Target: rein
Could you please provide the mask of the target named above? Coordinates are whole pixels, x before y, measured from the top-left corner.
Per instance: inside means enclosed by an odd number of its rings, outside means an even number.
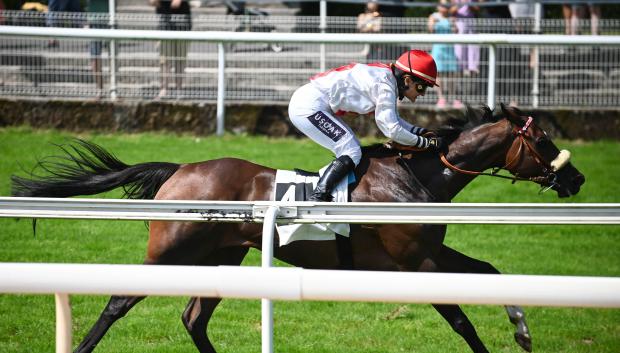
[[[521,129],[513,130],[513,134],[518,140],[518,149],[513,158],[502,167],[494,168],[491,173],[466,170],[458,167],[449,162],[443,152],[439,153],[440,159],[445,166],[452,170],[462,174],[480,176],[478,175],[489,176],[512,180],[513,185],[517,181],[529,181],[541,184],[547,182],[551,185],[547,187],[543,186],[540,192],[544,192],[556,185],[556,175],[554,174],[555,168],[550,165],[531,145],[525,138],[527,131],[533,120],[531,116]],[[506,176],[497,173],[503,169],[509,171],[514,162],[520,160],[524,150],[524,145],[531,154],[537,164],[541,166],[545,176],[527,177],[529,178],[519,177],[515,172],[513,176]]]

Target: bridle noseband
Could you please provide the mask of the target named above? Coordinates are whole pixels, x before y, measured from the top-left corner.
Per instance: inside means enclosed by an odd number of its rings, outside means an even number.
[[[526,138],[529,129],[534,119],[530,116],[522,128],[513,127],[512,133],[517,143],[516,148],[514,140],[508,151],[507,158],[508,162],[502,167],[496,168],[490,173],[466,170],[460,168],[450,163],[443,152],[440,152],[440,159],[445,166],[454,171],[468,175],[483,175],[490,176],[512,180],[513,184],[517,181],[530,181],[541,185],[540,193],[544,192],[558,185],[556,172],[563,166],[563,164],[557,167],[546,161],[536,150]],[[517,172],[513,172],[511,169],[514,163],[522,159],[522,155],[526,150],[542,170],[543,176],[527,177],[520,177]],[[497,173],[502,169],[507,170],[514,175],[510,176],[501,175]],[[509,158],[512,150],[516,149],[516,152]]]

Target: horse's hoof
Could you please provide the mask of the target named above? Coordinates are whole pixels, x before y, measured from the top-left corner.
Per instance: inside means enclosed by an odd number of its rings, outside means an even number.
[[[514,336],[516,341],[525,351],[530,352],[532,351],[532,346],[531,337],[529,334],[515,333]]]

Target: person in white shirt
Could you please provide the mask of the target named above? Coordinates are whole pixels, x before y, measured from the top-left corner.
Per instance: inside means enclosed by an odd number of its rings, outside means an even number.
[[[309,201],[331,201],[331,191],[335,185],[359,164],[362,156],[360,144],[350,127],[338,116],[348,113],[366,114],[374,113],[375,120],[381,132],[390,139],[400,144],[425,149],[441,149],[442,140],[437,137],[426,138],[422,136],[428,130],[411,124],[400,118],[397,108],[397,101],[406,97],[414,103],[418,96],[423,96],[428,88],[436,85],[437,75],[436,62],[427,52],[419,50],[409,50],[401,55],[395,63],[385,64],[381,63],[363,64],[354,63],[327,71],[313,76],[308,83],[296,90],[291,98],[289,106],[289,116],[293,125],[312,140],[333,152],[336,157],[321,176]]]

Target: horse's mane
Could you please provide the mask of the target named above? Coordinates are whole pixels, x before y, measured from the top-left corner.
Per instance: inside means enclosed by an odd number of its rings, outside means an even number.
[[[481,125],[498,121],[501,118],[498,116],[494,116],[489,106],[483,105],[478,108],[473,108],[467,104],[465,113],[460,116],[452,115],[447,117],[444,124],[437,129],[432,131],[438,136],[443,138],[445,143],[448,144],[456,140],[461,133]],[[382,142],[362,147],[363,156],[389,156],[399,154],[398,150],[392,149],[386,146]]]
[[[494,116],[492,111],[488,106],[484,105],[477,108],[473,108],[467,104],[465,113],[459,117],[453,115],[448,117],[445,123],[434,132],[438,136],[442,137],[446,143],[450,143],[456,139],[461,133],[487,123],[497,122],[500,118],[499,116]]]

